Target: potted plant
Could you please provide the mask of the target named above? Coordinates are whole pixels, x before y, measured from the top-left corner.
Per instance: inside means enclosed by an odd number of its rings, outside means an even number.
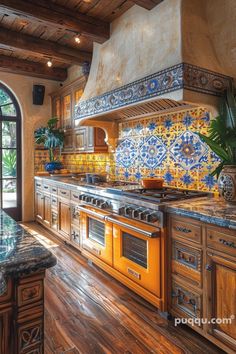
[[[36,144],[43,145],[49,152],[49,162],[45,164],[45,170],[51,173],[62,168],[62,163],[60,162],[61,154],[63,146],[64,138],[64,132],[60,129],[57,128],[57,124],[58,120],[57,118],[52,118],[47,121],[47,126],[38,128],[34,133],[35,141]]]
[[[236,202],[236,104],[233,87],[230,87],[226,92],[222,100],[220,108],[220,115],[214,119],[211,123],[209,131],[209,136],[206,136],[199,133],[200,138],[211,148],[211,150],[217,154],[221,160],[219,166],[211,174],[218,176],[218,185],[220,194],[227,202],[234,203]]]

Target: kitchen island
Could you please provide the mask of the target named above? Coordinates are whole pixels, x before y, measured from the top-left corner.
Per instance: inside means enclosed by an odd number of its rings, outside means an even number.
[[[56,264],[56,259],[49,250],[48,250],[23,228],[4,212],[0,210],[0,354],[43,353],[44,325],[44,287],[43,283],[46,269]]]

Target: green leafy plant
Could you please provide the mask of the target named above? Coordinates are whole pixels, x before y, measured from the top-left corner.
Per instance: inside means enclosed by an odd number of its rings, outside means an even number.
[[[199,132],[199,136],[221,160],[220,164],[217,167],[212,173],[212,175],[216,175],[218,177],[224,165],[236,165],[236,102],[233,87],[230,87],[225,93],[220,106],[220,112],[219,116],[214,119],[211,123],[208,137],[200,133]]]
[[[57,128],[57,126],[58,118],[52,118],[47,122],[47,126],[38,128],[34,133],[35,141],[36,144],[43,145],[49,152],[49,156],[50,162],[57,161],[59,161],[61,156],[61,152],[63,147],[64,139],[64,132],[60,129]]]
[[[3,175],[6,176],[16,177],[17,162],[16,151],[17,150],[6,150],[3,152],[2,159],[3,171]]]

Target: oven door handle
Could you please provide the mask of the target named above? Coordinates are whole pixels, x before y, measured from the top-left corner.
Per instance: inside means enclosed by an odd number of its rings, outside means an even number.
[[[96,212],[88,209],[84,206],[82,205],[83,206],[78,206],[77,208],[78,210],[87,214],[90,216],[94,217],[103,221],[105,221],[107,216],[108,215],[102,215],[98,213],[100,212]]]
[[[160,236],[160,230],[158,227],[156,231],[150,232],[137,227],[116,219],[109,216],[105,219],[111,222],[116,225],[124,227],[130,230],[141,234],[147,237],[151,238],[155,238],[159,236]]]

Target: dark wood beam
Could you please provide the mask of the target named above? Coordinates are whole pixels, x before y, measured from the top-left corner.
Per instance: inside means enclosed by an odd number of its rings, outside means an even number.
[[[0,55],[0,71],[11,73],[20,74],[24,75],[52,80],[60,81],[64,81],[67,77],[67,70],[59,68],[52,67],[50,68],[43,64],[35,62],[28,61],[2,55]]]
[[[165,0],[132,0],[132,2],[140,6],[141,7],[142,7],[149,10],[153,9],[154,7],[163,1]]]
[[[21,0],[0,0],[0,9],[1,13],[5,13],[10,15],[13,14],[25,19],[42,22],[49,26],[53,27],[59,30],[61,29],[71,31],[75,33],[80,33],[96,42],[102,43],[109,38],[110,32],[109,24],[105,22],[83,14],[80,14],[76,12],[60,6],[52,2],[41,0],[43,1],[32,2]]]
[[[81,65],[86,61],[90,61],[92,56],[91,53],[86,52],[65,46],[59,44],[51,41],[44,40],[28,35],[18,32],[13,31],[0,27],[0,46],[9,49],[19,49],[48,58],[53,58],[65,63],[72,64],[76,64]]]

